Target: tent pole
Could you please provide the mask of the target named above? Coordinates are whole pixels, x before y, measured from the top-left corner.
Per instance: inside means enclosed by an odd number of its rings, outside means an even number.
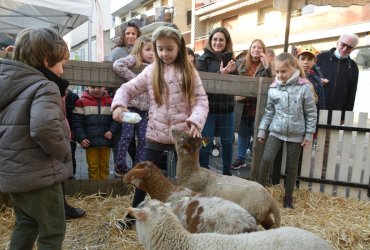
[[[91,38],[92,34],[92,21],[91,17],[89,17],[88,26],[88,61],[92,62],[92,42]]]
[[[287,52],[288,50],[289,41],[288,43],[289,38],[290,28],[290,24],[292,8],[292,0],[289,0],[288,3],[288,7],[286,21],[285,37],[284,46],[284,52]]]

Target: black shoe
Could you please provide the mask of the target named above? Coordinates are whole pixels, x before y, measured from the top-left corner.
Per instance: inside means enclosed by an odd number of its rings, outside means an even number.
[[[283,201],[283,207],[286,208],[292,209],[294,208],[292,202],[293,200],[291,196],[284,196]]]
[[[65,207],[65,215],[67,220],[76,219],[83,217],[85,215],[85,211],[79,208],[74,208],[74,207],[67,205],[69,206]]]
[[[225,170],[227,171],[223,171],[223,175],[233,176],[232,175],[232,174],[230,170]]]
[[[132,216],[128,217],[127,217],[122,220],[118,220],[117,223],[120,228],[120,229],[125,230],[127,230],[132,229],[136,222],[136,219],[131,217]]]

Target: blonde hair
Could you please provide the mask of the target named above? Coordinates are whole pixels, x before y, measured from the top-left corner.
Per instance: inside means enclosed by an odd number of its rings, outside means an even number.
[[[244,61],[243,61],[239,67],[239,69],[243,68],[245,64],[246,72],[248,72],[252,69],[253,65],[252,67],[253,62],[251,52],[251,48],[253,44],[257,42],[261,44],[263,49],[263,53],[266,54],[266,47],[264,43],[261,39],[254,39],[251,44],[249,48],[246,56]]]
[[[297,58],[295,57],[291,54],[287,52],[284,52],[276,56],[275,61],[277,61],[281,62],[287,66],[298,70],[300,71],[300,75],[299,76],[304,78],[306,77],[305,73],[303,69],[299,64]]]
[[[131,55],[135,56],[136,60],[135,68],[136,67],[138,67],[142,65],[143,61],[142,55],[142,51],[145,45],[149,43],[152,44],[152,42],[150,38],[146,36],[139,36],[141,37],[137,38],[133,46],[132,50],[130,54]]]
[[[63,39],[58,33],[51,29],[46,28],[42,28],[38,29],[29,28],[20,32],[17,37],[15,43],[15,47],[13,59],[20,62],[24,63],[33,67],[44,67],[45,59],[48,63],[48,67],[52,67],[59,62],[63,60],[67,60],[69,57],[69,52],[68,47],[66,43]]]
[[[165,84],[163,68],[163,63],[160,59],[157,52],[156,47],[156,40],[163,38],[173,39],[178,46],[178,54],[174,62],[174,64],[181,73],[181,79],[182,83],[181,88],[183,93],[190,104],[193,104],[195,100],[194,87],[194,69],[190,62],[188,61],[187,56],[187,50],[185,42],[183,37],[180,32],[176,29],[168,26],[162,26],[154,31],[152,38],[154,48],[155,56],[153,68],[153,89],[155,101],[158,105],[162,105],[164,100],[163,99],[163,94],[165,89],[167,85]],[[166,91],[166,92],[168,96],[168,91]]]
[[[303,69],[300,65],[299,66],[298,59],[291,54],[287,52],[283,52],[276,57],[275,60],[283,63],[287,66],[289,67],[293,67],[295,69],[299,70],[300,74],[299,76],[303,78],[307,78]],[[314,88],[313,84],[310,82],[309,82],[311,90],[312,90],[314,97],[315,103],[317,103],[318,99],[318,97]]]

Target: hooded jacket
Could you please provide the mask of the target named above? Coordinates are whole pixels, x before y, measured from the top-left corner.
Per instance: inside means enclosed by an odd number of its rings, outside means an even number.
[[[317,112],[314,99],[313,88],[307,79],[299,77],[299,71],[296,71],[290,79],[284,84],[281,83],[276,80],[272,83],[268,92],[268,98],[265,110],[265,113],[260,123],[259,128],[258,137],[265,139],[267,128],[270,132],[270,135],[274,136],[279,139],[285,141],[300,143],[304,140],[312,141],[312,136],[316,129]]]
[[[0,192],[8,193],[26,192],[44,188],[60,182],[70,177],[72,173],[71,151],[68,136],[68,129],[64,119],[60,92],[56,83],[49,80],[39,71],[32,67],[17,61],[7,60],[0,60],[0,92],[2,96],[0,100]]]
[[[325,99],[325,107],[329,110],[352,111],[353,109],[356,95],[359,71],[356,63],[350,58],[339,59],[333,54],[336,48],[332,48],[330,51],[324,52],[317,56],[317,64],[322,72],[324,77],[330,80],[328,84],[324,85]]]

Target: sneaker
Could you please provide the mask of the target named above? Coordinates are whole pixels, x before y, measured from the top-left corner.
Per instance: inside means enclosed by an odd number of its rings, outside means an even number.
[[[294,208],[292,202],[293,200],[291,196],[284,196],[283,201],[283,207],[286,208],[292,209]]]
[[[245,161],[238,159],[231,165],[231,168],[235,170],[239,169],[243,167],[246,167],[246,165]]]
[[[79,208],[75,208],[69,205],[68,204],[65,208],[65,215],[67,220],[76,219],[83,217],[85,215],[85,211]]]

